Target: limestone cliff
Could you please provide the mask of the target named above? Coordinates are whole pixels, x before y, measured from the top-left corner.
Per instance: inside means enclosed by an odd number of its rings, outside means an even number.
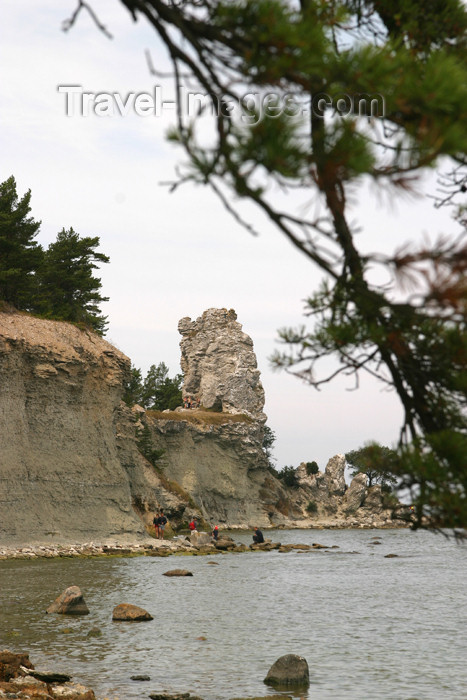
[[[32,541],[49,536],[59,538],[73,531],[77,540],[104,533],[109,535],[140,534],[143,527],[132,509],[128,479],[120,464],[115,438],[115,410],[120,400],[122,379],[129,362],[124,355],[96,335],[84,332],[69,324],[37,319],[26,315],[0,313],[0,539]]]
[[[183,527],[195,513],[209,523],[226,527],[315,526],[322,524],[353,525],[384,522],[380,493],[370,490],[357,478],[348,490],[344,483],[342,460],[331,460],[325,473],[311,477],[299,469],[299,489],[288,488],[269,471],[262,445],[264,433],[264,395],[251,339],[243,333],[233,311],[210,309],[194,322],[187,318],[180,321],[182,363],[185,373],[185,393],[200,399],[201,408],[156,414],[136,406],[131,409],[121,402],[123,382],[129,371],[129,359],[102,338],[67,323],[48,321],[17,313],[0,313],[0,543],[71,542],[147,539],[155,509],[163,506],[173,527]],[[141,443],[143,435],[158,458],[154,460]],[[316,502],[316,512],[310,513],[310,501]]]
[[[192,410],[153,417],[150,411],[144,418],[150,427],[153,444],[164,451],[159,464],[165,475],[180,485],[199,509],[202,516],[207,522],[228,527],[242,527],[284,525],[288,522],[287,512],[281,512],[280,505],[287,500],[286,491],[278,480],[269,473],[265,456],[262,448],[263,424],[240,416],[235,421],[233,416]]]

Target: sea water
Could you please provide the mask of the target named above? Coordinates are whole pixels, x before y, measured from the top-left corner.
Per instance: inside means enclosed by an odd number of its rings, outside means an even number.
[[[262,681],[271,665],[283,654],[299,654],[307,660],[310,671],[310,688],[294,695],[309,700],[467,700],[467,546],[431,533],[402,530],[289,530],[264,533],[275,542],[327,545],[329,550],[232,553],[197,557],[18,560],[0,561],[0,648],[28,652],[35,667],[69,673],[74,680],[93,688],[98,698],[125,699],[146,698],[152,691],[189,692],[206,700],[218,700],[274,694]],[[66,587],[78,584],[91,613],[83,617],[44,614],[47,607]],[[155,619],[139,623],[112,622],[112,609],[122,602],[144,607]],[[164,571],[184,567],[193,573],[192,577],[164,577]],[[236,542],[251,542],[251,533],[230,533]],[[149,675],[150,681],[131,681],[134,675]]]

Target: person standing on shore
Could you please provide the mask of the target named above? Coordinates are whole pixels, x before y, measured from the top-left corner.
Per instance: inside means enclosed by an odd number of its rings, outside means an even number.
[[[157,540],[159,537],[159,522],[160,514],[159,509],[156,513],[155,517],[153,518],[153,522],[155,529],[155,533]]]
[[[168,521],[167,518],[164,513],[162,508],[160,509],[159,522],[159,537],[160,539],[164,539],[164,530],[166,525]]]

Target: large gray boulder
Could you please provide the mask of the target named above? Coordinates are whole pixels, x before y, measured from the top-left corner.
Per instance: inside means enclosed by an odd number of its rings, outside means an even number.
[[[194,321],[187,317],[180,319],[178,329],[182,337],[180,345],[181,351],[181,366],[184,376],[183,394],[198,400],[203,408],[219,412],[246,413],[260,420],[266,420],[263,411],[265,398],[251,338],[243,332],[234,310],[210,308]]]
[[[210,544],[212,543],[212,536],[208,533],[195,531],[191,533],[190,538],[189,538],[192,545],[198,546]]]
[[[297,687],[307,687],[309,684],[309,670],[307,662],[303,657],[293,654],[288,654],[279,658],[270,668],[263,682],[278,689],[286,689],[292,686]]]

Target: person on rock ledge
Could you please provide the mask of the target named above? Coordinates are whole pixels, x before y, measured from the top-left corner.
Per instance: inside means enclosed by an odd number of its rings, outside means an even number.
[[[257,544],[264,543],[264,539],[262,531],[255,527],[254,529],[253,540],[255,544]]]
[[[159,522],[159,537],[160,539],[164,539],[164,530],[166,525],[168,521],[167,518],[164,513],[162,507],[160,510],[160,515],[158,520]]]

